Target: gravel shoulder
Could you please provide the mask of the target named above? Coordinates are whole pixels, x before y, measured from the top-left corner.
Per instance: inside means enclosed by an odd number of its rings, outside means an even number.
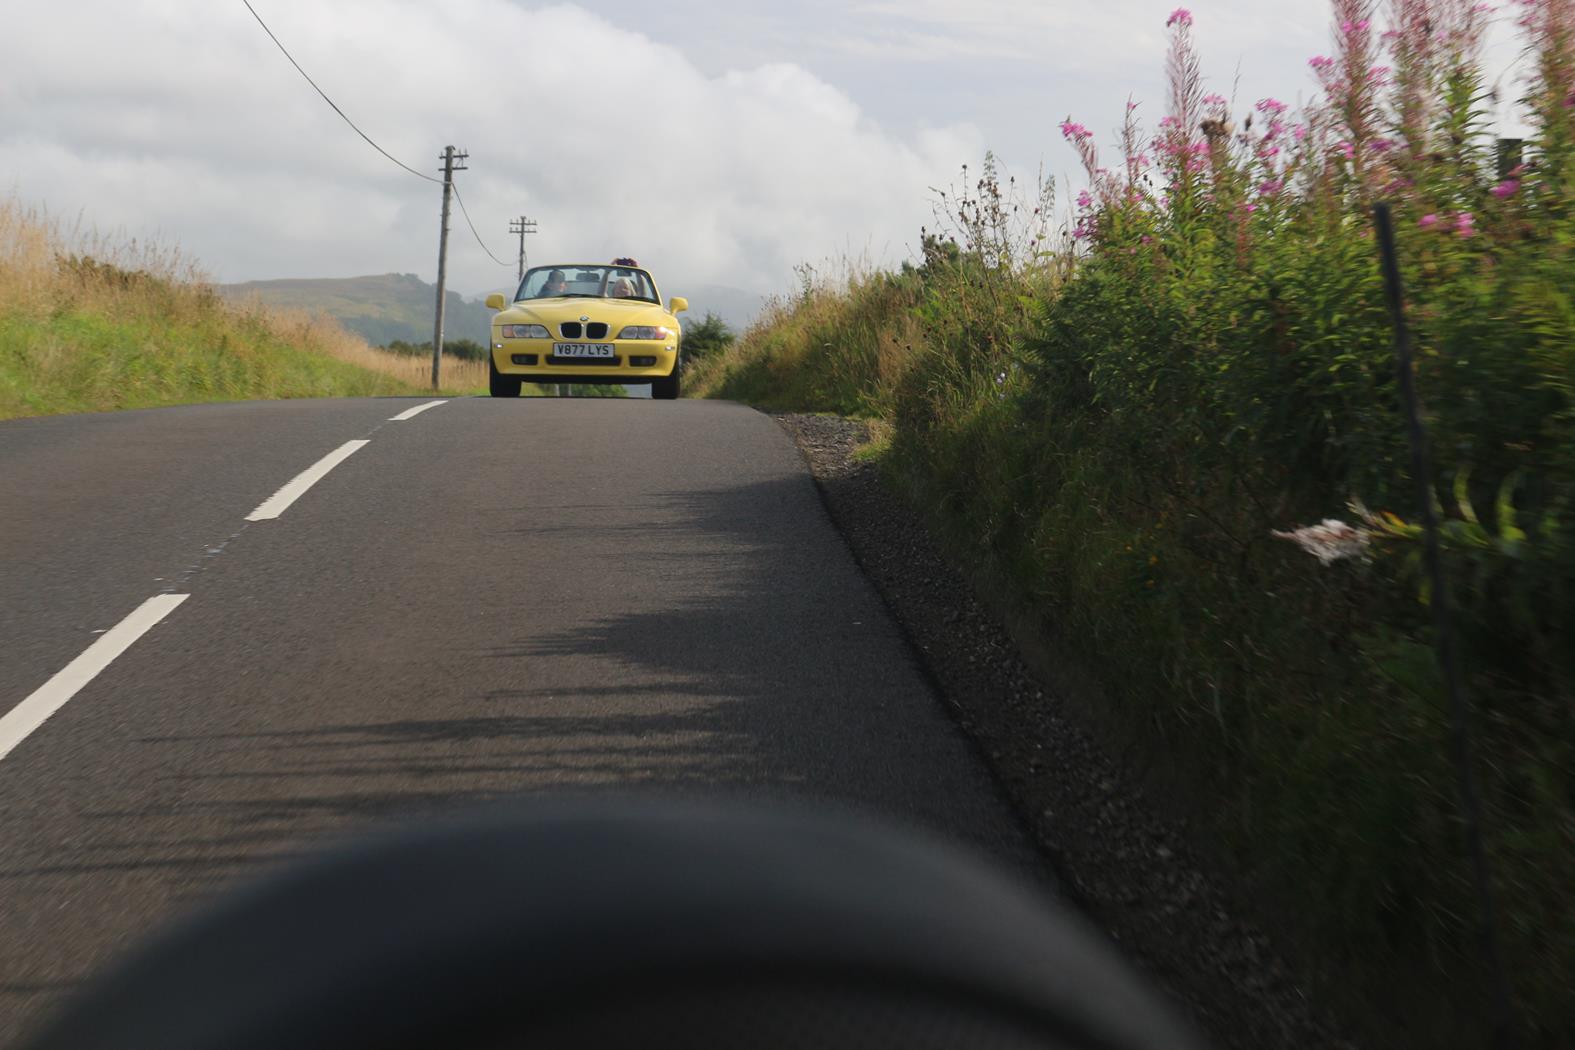
[[[1074,698],[1094,689],[1074,668],[1036,650],[1025,657],[1003,619],[926,528],[921,515],[883,482],[878,467],[853,455],[870,438],[867,423],[832,416],[778,415],[813,471],[829,514],[897,620],[957,722],[975,740],[1003,790],[1056,869],[1064,891],[1085,914],[1124,946],[1131,958],[1174,996],[1220,1047],[1353,1047],[1328,1012],[1317,1007],[1309,982],[1301,980],[1254,922],[1231,876],[1203,850],[1182,814],[1154,802],[1154,780],[1121,756]]]

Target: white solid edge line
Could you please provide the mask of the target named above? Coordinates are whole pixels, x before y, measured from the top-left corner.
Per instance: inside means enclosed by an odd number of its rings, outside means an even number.
[[[143,635],[188,598],[188,594],[160,594],[148,599],[118,624],[101,636],[75,659],[0,719],[0,760],[7,755]]]
[[[390,417],[388,421],[403,421],[408,420],[429,409],[436,407],[445,403],[447,399],[442,400],[436,400],[413,407],[393,417]]]
[[[298,475],[255,509],[245,520],[253,522],[278,518],[288,507],[339,464],[370,441],[363,438],[347,442]]]

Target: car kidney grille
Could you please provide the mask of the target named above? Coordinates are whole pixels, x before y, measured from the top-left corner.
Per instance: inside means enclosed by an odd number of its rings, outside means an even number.
[[[600,322],[590,322],[585,329],[587,339],[597,340],[606,338],[608,333],[608,324]]]
[[[581,322],[575,321],[565,322],[560,324],[560,332],[563,338],[568,339],[579,339],[582,335],[582,326]]]

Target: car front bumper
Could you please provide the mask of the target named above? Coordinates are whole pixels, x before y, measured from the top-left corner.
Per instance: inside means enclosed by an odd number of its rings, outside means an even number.
[[[494,341],[492,352],[493,365],[499,374],[518,377],[530,382],[561,383],[641,383],[671,377],[677,360],[677,344],[657,341],[624,340],[614,341],[615,354],[614,358],[560,358],[553,355],[554,340],[504,339]]]

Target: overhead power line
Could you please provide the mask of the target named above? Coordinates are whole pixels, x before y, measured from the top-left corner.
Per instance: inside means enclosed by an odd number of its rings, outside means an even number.
[[[481,238],[469,216],[459,192],[456,183],[452,188],[456,200],[459,204],[462,213],[476,241],[482,248],[484,252],[500,265],[507,267],[511,265],[494,254]]]
[[[249,0],[241,0],[249,11],[279,49],[303,77],[344,121],[364,140],[386,158],[409,173],[430,182],[441,184],[442,180],[434,178],[408,166],[386,151],[357,126],[312,79],[288,51],[252,6]]]

